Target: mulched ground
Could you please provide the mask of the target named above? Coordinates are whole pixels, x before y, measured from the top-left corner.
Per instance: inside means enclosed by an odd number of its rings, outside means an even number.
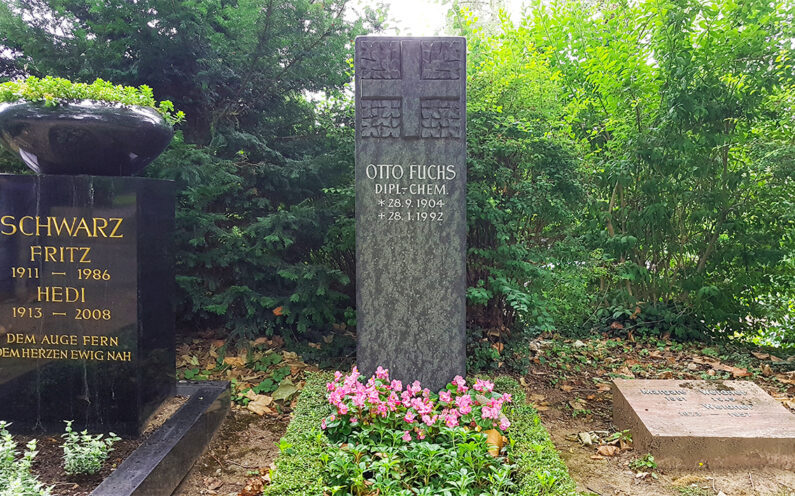
[[[122,439],[115,443],[107,461],[98,474],[90,475],[70,476],[63,471],[63,459],[62,438],[58,436],[43,436],[15,435],[14,439],[20,452],[24,451],[24,447],[32,438],[37,440],[37,453],[32,466],[32,470],[46,487],[52,487],[52,496],[87,496],[108,476],[136,449],[145,441],[152,432],[163,424],[188,399],[183,397],[175,397],[167,400],[150,418],[141,437],[134,439]]]
[[[99,473],[91,476],[69,476],[63,472],[63,460],[62,439],[58,437],[24,436],[19,435],[14,437],[20,450],[31,439],[36,438],[38,453],[34,461],[33,470],[39,476],[39,480],[47,486],[53,486],[52,495],[57,496],[87,496],[131,453],[142,443],[144,438],[138,439],[123,439],[115,444],[107,462]]]

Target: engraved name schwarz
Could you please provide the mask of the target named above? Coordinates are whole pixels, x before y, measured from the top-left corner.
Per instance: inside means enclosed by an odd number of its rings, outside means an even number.
[[[435,41],[403,40],[399,41],[360,41],[357,58],[360,81],[361,136],[385,138],[394,137],[461,138],[461,90],[462,64],[464,57],[464,43],[458,40]]]

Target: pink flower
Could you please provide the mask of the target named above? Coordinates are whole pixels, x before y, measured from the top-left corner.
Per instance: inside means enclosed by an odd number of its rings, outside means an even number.
[[[324,418],[321,422],[321,429],[324,430],[327,428],[326,420]]]
[[[404,417],[404,419],[408,424],[413,423],[416,417],[415,413],[411,410],[408,410]]]
[[[487,419],[491,418],[496,420],[499,416],[499,409],[493,408],[487,406],[483,406],[481,414],[483,419]]]
[[[348,409],[347,405],[344,404],[346,403],[340,403],[338,406],[338,412],[340,415],[344,415],[348,413],[349,410]]]
[[[421,385],[419,381],[414,381],[408,388],[412,395],[416,395],[418,393],[422,390]]]
[[[402,391],[402,382],[398,380],[392,380],[390,386],[391,389],[398,392]]]
[[[422,440],[425,439],[425,432],[421,430],[419,430],[417,434],[418,438],[418,439]]]
[[[512,401],[512,395],[508,393],[504,393],[502,397],[502,400],[507,403],[511,403]]]
[[[358,419],[355,417],[353,417],[350,419],[350,423],[354,425],[358,423]]]
[[[474,386],[474,389],[480,392],[491,392],[493,389],[494,385],[492,382],[488,381],[482,381],[479,378]]]
[[[426,425],[430,427],[434,425],[438,417],[439,416],[435,415],[431,416],[426,414],[427,415],[422,415],[422,420]]]
[[[509,420],[505,417],[502,417],[499,425],[500,429],[504,431],[507,430],[510,425],[511,425]]]
[[[411,435],[409,431],[404,431],[404,435],[402,436],[402,440],[406,442],[410,442],[412,439]]]
[[[443,391],[439,393],[439,397],[440,401],[447,403],[450,403],[452,400],[451,392]]]
[[[472,400],[471,396],[467,395],[461,396],[456,398],[455,402],[461,414],[465,415],[469,414],[472,410],[471,408]]]
[[[334,377],[334,381],[337,382],[341,379],[343,374],[339,371],[335,371]]]
[[[445,420],[447,427],[451,428],[455,427],[459,425],[457,416],[453,415],[448,415]]]
[[[379,366],[376,371],[376,378],[384,380],[388,380],[388,373],[389,375],[388,369],[385,369],[380,366]]]

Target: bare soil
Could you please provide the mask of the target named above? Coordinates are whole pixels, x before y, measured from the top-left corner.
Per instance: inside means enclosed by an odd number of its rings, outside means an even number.
[[[289,422],[289,415],[273,416],[260,416],[241,408],[233,408],[230,412],[207,450],[196,463],[191,471],[175,492],[173,496],[186,496],[259,494],[270,467],[278,455],[279,451],[278,444]]]

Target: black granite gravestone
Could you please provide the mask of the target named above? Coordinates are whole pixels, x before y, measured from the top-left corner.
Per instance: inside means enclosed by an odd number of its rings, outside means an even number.
[[[355,50],[356,112],[356,249],[357,271],[357,362],[363,374],[372,374],[379,365],[390,369],[393,378],[408,381],[418,380],[431,389],[439,389],[456,375],[465,375],[466,201],[465,123],[466,119],[466,39],[458,37],[412,38],[358,37]]]
[[[66,176],[53,175],[31,176],[0,175],[0,419],[11,421],[17,430],[63,431],[63,420],[75,420],[76,427],[136,435],[149,415],[175,388],[174,308],[172,300],[174,273],[170,242],[174,221],[174,194],[172,182],[130,177]]]

